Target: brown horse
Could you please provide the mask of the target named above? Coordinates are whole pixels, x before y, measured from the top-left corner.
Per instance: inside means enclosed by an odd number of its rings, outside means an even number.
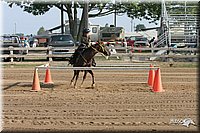
[[[73,67],[91,67],[92,65],[92,60],[94,57],[98,52],[101,53],[106,56],[110,56],[110,54],[109,49],[102,43],[101,42],[94,44],[87,48],[77,57],[76,61],[73,65]],[[92,78],[92,87],[95,87],[94,76],[93,71],[91,70],[84,70],[83,80],[82,81],[81,86],[82,86],[88,72],[91,74]],[[81,70],[74,70],[74,74],[71,80],[70,86],[71,84],[72,86],[75,78],[74,88],[76,88],[76,84],[79,76],[79,74]]]

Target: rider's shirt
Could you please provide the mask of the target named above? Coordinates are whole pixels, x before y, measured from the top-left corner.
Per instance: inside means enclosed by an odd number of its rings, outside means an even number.
[[[81,45],[86,45],[84,46],[89,47],[90,43],[91,42],[89,37],[82,36],[81,41]]]

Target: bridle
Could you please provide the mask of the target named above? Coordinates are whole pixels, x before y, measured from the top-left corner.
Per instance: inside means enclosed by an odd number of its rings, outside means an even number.
[[[102,53],[102,52],[98,50],[91,45],[90,47],[97,52]],[[103,52],[106,50],[102,47],[104,46],[99,45],[102,49]]]
[[[102,53],[102,52],[101,52],[95,48],[91,45],[90,47],[98,53],[98,52],[102,54],[104,56]],[[88,63],[86,59],[85,60],[85,56],[84,58],[83,56],[80,52],[80,55],[83,59],[85,63]],[[105,50],[103,47],[104,46],[99,45],[102,49],[103,53]]]

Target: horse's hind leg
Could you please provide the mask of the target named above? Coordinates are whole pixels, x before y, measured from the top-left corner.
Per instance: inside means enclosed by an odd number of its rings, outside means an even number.
[[[94,76],[93,72],[91,71],[93,70],[89,70],[87,71],[91,74],[92,78],[92,87],[95,87]]]
[[[74,74],[71,80],[70,85],[71,87],[73,84],[74,79],[77,74],[77,70],[74,70]]]
[[[83,83],[86,78],[87,72],[89,71],[85,70],[84,73],[83,79],[81,85],[82,88],[83,84]]]

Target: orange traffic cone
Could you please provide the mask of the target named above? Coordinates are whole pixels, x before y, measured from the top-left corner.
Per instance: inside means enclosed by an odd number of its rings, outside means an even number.
[[[51,77],[50,69],[47,67],[46,72],[44,83],[49,84],[53,84]]]
[[[35,69],[34,72],[34,76],[33,80],[32,89],[34,91],[40,91],[41,90],[40,85],[38,74],[38,69]]]
[[[161,78],[160,69],[159,67],[156,71],[153,85],[153,92],[163,92],[164,91],[162,85]]]
[[[149,70],[148,81],[148,85],[152,87],[153,87],[154,79],[155,75],[155,71],[152,69]],[[150,68],[153,68],[152,64],[150,64]]]

